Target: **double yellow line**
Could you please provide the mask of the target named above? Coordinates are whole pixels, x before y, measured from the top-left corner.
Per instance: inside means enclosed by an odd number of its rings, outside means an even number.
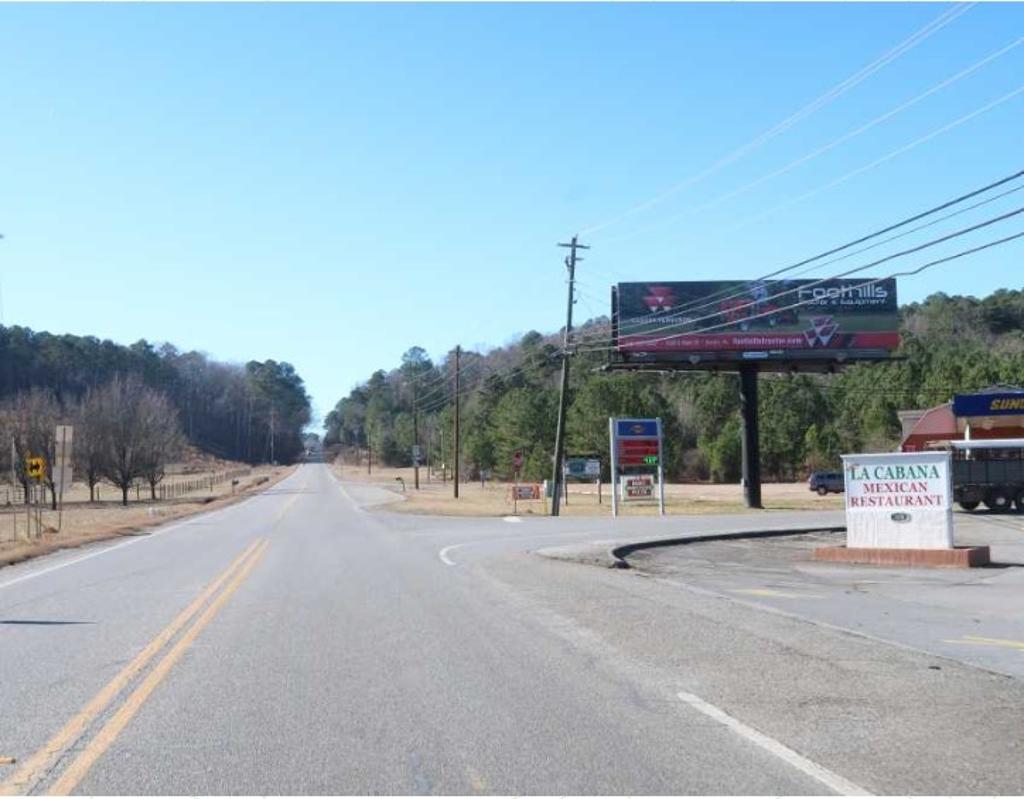
[[[269,545],[265,539],[253,543],[94,697],[42,747],[32,755],[6,780],[0,784],[0,796],[26,794],[44,780],[69,750],[87,735],[91,726],[182,630],[188,627],[94,736],[78,749],[78,753],[45,792],[49,795],[66,795],[73,791],[96,762],[116,739],[204,628],[210,623],[259,562]]]

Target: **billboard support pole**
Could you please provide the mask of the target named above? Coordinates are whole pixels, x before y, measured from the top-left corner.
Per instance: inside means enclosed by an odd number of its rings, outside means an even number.
[[[753,363],[745,363],[740,366],[740,407],[742,427],[742,480],[745,503],[748,508],[762,509],[758,417],[758,366]]]

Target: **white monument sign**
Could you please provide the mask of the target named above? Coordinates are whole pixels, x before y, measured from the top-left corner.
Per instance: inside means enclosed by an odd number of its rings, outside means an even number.
[[[843,455],[848,548],[929,549],[948,549],[953,547],[953,531],[951,457],[949,452],[920,452],[912,453]]]

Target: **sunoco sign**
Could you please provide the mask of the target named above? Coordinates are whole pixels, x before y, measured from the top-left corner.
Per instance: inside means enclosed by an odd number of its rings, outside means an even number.
[[[952,495],[950,457],[948,452],[843,455],[844,467],[848,547],[941,549],[952,547]]]

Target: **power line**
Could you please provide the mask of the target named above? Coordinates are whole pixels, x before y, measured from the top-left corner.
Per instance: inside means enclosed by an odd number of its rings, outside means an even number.
[[[795,112],[788,117],[716,161],[701,171],[675,184],[656,196],[632,207],[616,216],[582,230],[580,235],[592,236],[601,230],[657,205],[687,187],[695,184],[734,162],[784,132],[815,112],[831,103],[890,63],[915,47],[936,32],[970,9],[974,3],[956,5],[941,14],[902,42]]]
[[[767,173],[741,186],[702,204],[685,209],[666,218],[627,233],[607,239],[606,243],[616,242],[632,238],[671,223],[685,216],[713,208],[766,182],[787,173],[819,156],[832,150],[917,104],[932,95],[970,75],[989,63],[1023,44],[1024,37],[1020,37],[977,62],[881,115],[775,170]]]
[[[737,230],[827,190],[899,156],[989,111],[1021,94],[1024,90],[1023,84],[1010,92],[939,128],[911,142],[896,149],[868,164],[860,167],[820,186],[766,210],[742,220],[735,225],[725,228],[723,232],[731,232]]]

